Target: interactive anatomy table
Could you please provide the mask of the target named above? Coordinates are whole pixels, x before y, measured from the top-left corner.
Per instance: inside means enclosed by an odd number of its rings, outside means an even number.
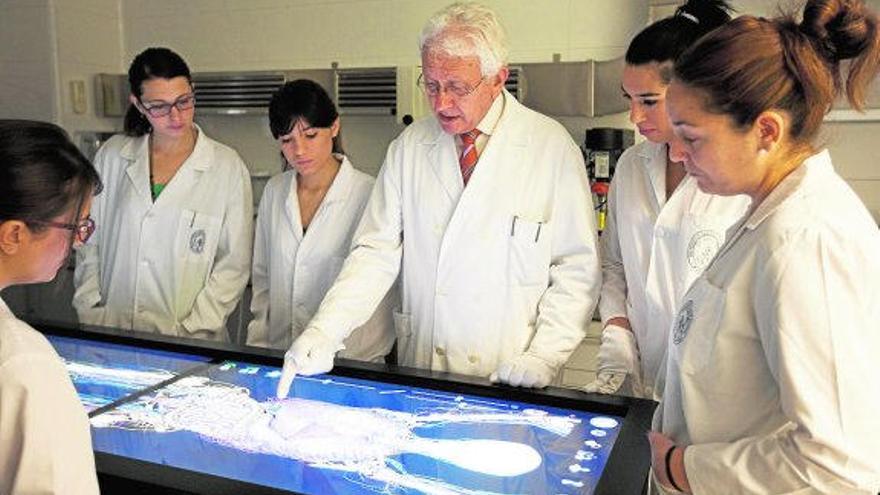
[[[296,378],[289,397],[279,401],[274,394],[280,374],[280,352],[218,346],[203,348],[160,339],[133,339],[118,332],[72,332],[40,326],[63,359],[90,418],[98,473],[195,493],[408,494],[639,494],[646,479],[650,461],[646,434],[654,404],[650,401],[589,395],[565,390],[534,391],[489,385],[486,380],[343,361],[331,374]]]

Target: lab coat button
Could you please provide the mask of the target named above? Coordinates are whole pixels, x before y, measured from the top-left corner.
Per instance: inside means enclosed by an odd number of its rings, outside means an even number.
[[[475,355],[469,355],[468,358],[468,362],[471,364],[475,364],[479,361],[479,357]]]
[[[437,354],[439,356],[444,356],[445,354],[445,350],[441,347],[436,347],[435,350],[435,354]]]

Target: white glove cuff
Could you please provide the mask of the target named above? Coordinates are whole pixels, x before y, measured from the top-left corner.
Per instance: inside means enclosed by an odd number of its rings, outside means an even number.
[[[639,356],[634,334],[628,329],[615,325],[608,325],[603,329],[598,357],[598,371],[608,371],[632,374],[636,372]]]

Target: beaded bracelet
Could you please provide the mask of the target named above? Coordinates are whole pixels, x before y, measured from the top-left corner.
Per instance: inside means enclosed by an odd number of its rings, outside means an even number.
[[[683,491],[677,484],[674,479],[671,467],[671,461],[672,455],[674,451],[677,447],[674,445],[669,449],[665,455],[665,465],[666,475],[669,482],[676,491],[681,492]]]

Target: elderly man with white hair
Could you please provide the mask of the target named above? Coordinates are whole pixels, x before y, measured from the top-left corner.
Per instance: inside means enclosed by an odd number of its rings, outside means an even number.
[[[287,352],[278,394],[286,397],[294,375],[322,373],[332,369],[334,356],[347,334],[367,320],[400,273],[403,310],[394,316],[400,365],[484,377],[515,386],[546,387],[581,340],[593,312],[601,282],[593,208],[581,152],[565,129],[558,123],[521,105],[504,87],[508,74],[506,36],[494,12],[476,3],[456,3],[440,11],[427,22],[420,37],[422,72],[420,80],[434,115],[411,125],[392,142],[343,268],[308,327]]]

